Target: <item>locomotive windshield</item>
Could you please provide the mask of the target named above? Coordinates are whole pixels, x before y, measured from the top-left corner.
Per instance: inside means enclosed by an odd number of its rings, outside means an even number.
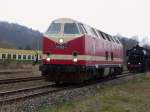
[[[59,34],[61,29],[61,23],[52,23],[48,29],[47,32],[49,34]]]
[[[79,34],[79,31],[77,25],[74,23],[65,23],[64,26],[64,34]]]

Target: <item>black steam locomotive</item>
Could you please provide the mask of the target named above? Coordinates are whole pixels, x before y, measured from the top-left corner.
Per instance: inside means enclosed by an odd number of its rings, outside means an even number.
[[[141,47],[138,45],[137,45],[132,48],[128,50],[127,51],[127,67],[130,72],[145,72],[148,68],[149,70],[150,62],[150,50],[147,49],[143,47]]]

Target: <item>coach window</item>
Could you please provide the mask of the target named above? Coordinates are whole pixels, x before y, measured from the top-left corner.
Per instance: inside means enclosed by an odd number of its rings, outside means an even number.
[[[65,23],[64,26],[64,34],[79,34],[79,31],[77,26],[76,23]]]
[[[106,60],[108,60],[108,51],[105,52]]]
[[[28,60],[31,60],[31,55],[28,55]]]
[[[16,59],[16,54],[13,54],[13,59]]]
[[[2,59],[6,59],[6,54],[2,54]]]
[[[34,60],[34,55],[32,55],[32,60]]]
[[[23,59],[26,59],[26,55],[23,55]]]
[[[113,52],[111,52],[111,60],[113,60],[114,56],[113,57]]]
[[[61,29],[61,24],[59,23],[52,23],[48,29],[47,32],[49,34],[59,34]]]
[[[84,24],[78,23],[80,29],[82,34],[87,34],[87,32],[84,26],[82,25]]]
[[[21,59],[21,55],[18,55],[18,59]]]
[[[8,54],[7,57],[7,59],[11,59],[11,54]]]

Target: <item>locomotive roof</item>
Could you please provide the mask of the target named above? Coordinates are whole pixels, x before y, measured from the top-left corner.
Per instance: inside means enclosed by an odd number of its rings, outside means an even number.
[[[77,23],[77,21],[70,18],[60,18],[55,20],[54,20],[51,22],[58,23]]]
[[[10,54],[8,53],[12,54],[10,53],[14,54],[12,53],[19,54],[35,54],[37,52],[41,54],[41,51],[27,50],[22,50],[14,49],[10,49],[0,48],[0,53],[6,53]]]
[[[93,29],[98,31],[102,33],[103,34],[104,34],[103,40],[104,39],[110,41],[117,42],[115,43],[122,44],[118,38],[119,37],[115,37],[108,34],[102,31],[88,25],[81,22],[79,22],[73,19],[69,18],[59,18],[54,20],[50,23],[52,24],[53,23],[63,23],[61,24],[68,23],[82,23],[80,24],[84,25],[85,28],[87,32],[87,34],[89,34],[93,36],[97,36],[97,33],[92,33],[94,32],[90,30],[92,29],[93,31]],[[47,36],[48,34],[46,31],[45,35]]]

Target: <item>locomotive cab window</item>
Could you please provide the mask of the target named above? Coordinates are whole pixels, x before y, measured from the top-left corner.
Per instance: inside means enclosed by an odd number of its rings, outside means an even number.
[[[48,29],[47,33],[50,34],[59,34],[61,30],[61,23],[52,23]]]
[[[76,23],[65,23],[64,26],[64,34],[79,34],[79,31],[77,26]]]

